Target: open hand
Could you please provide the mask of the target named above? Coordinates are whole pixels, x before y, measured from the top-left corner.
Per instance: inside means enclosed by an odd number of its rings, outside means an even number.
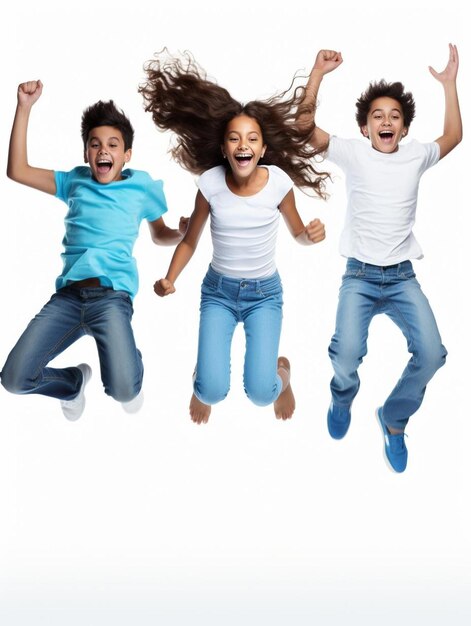
[[[459,63],[458,51],[456,46],[452,44],[449,44],[449,58],[446,68],[441,72],[437,72],[433,67],[429,66],[429,71],[439,82],[444,83],[448,81],[455,81],[457,75]]]

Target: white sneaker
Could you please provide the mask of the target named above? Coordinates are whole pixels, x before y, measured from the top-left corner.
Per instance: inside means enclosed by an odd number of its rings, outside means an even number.
[[[88,383],[92,375],[91,367],[87,363],[82,363],[77,366],[82,373],[83,379],[78,395],[73,399],[68,401],[64,400],[61,400],[61,406],[64,416],[70,421],[77,421],[81,416],[85,407],[85,397],[84,393],[86,384]]]
[[[142,388],[138,395],[129,402],[122,402],[121,404],[124,411],[130,414],[136,413],[142,408],[144,401],[144,397]]]

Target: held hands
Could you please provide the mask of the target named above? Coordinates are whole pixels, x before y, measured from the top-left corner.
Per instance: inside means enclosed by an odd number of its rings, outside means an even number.
[[[323,223],[317,218],[307,224],[305,228],[305,232],[309,242],[314,243],[319,243],[325,239],[325,227]]]
[[[158,296],[163,297],[171,294],[175,292],[176,290],[173,283],[165,278],[163,278],[155,282],[154,287],[154,291]]]
[[[437,72],[433,67],[429,66],[429,70],[433,77],[443,84],[446,82],[451,81],[451,82],[456,81],[459,63],[458,51],[456,46],[452,44],[449,44],[449,58],[446,68],[441,72]]]
[[[32,107],[31,106],[38,100],[42,93],[43,85],[40,80],[36,80],[23,83],[18,86],[17,97],[19,105]]]
[[[341,52],[330,50],[323,49],[318,52],[312,71],[317,70],[323,75],[324,75],[336,69],[343,61]]]

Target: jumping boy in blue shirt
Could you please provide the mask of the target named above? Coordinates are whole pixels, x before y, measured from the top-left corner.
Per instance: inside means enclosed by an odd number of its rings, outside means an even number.
[[[58,197],[68,205],[63,243],[63,271],[56,281],[56,291],[49,301],[30,323],[9,355],[1,373],[1,384],[12,393],[25,394],[36,393],[59,399],[65,417],[72,421],[80,418],[85,406],[84,389],[91,376],[91,368],[85,362],[75,367],[58,368],[48,367],[48,363],[83,335],[92,335],[96,341],[104,391],[122,404],[127,412],[134,413],[141,407],[143,370],[141,354],[135,343],[131,322],[133,313],[132,300],[138,288],[137,266],[132,253],[142,219],[148,221],[153,242],[162,245],[175,245],[180,241],[186,227],[186,219],[181,218],[179,230],[167,228],[162,217],[167,210],[162,181],[154,181],[146,172],[122,168],[131,158],[134,132],[129,120],[112,102],[98,102],[84,111],[82,118],[82,132],[85,166],[77,167],[67,173],[30,166],[27,154],[27,133],[31,108],[41,95],[43,86],[40,80],[19,84],[17,108],[11,135],[7,174],[13,180]]]

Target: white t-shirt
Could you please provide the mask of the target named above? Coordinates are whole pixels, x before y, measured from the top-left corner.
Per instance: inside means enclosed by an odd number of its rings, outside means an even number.
[[[229,189],[226,182],[226,169],[222,166],[217,166],[203,173],[198,180],[198,187],[210,206],[210,219],[213,248],[212,268],[217,272],[227,276],[252,279],[268,277],[276,273],[275,254],[276,240],[280,213],[278,208],[280,203],[293,186],[293,182],[285,172],[276,166],[264,166],[268,171],[268,179],[265,187],[252,196],[238,196]]]
[[[422,251],[412,232],[415,219],[419,181],[423,173],[438,162],[440,154],[437,142],[423,144],[413,140],[405,144],[399,144],[397,152],[387,154],[375,150],[368,141],[360,139],[342,139],[331,135],[326,157],[341,168],[346,176],[347,208],[345,225],[340,242],[340,252],[343,256],[355,258],[359,261],[383,266],[395,264],[410,259],[417,259],[423,256]]]

